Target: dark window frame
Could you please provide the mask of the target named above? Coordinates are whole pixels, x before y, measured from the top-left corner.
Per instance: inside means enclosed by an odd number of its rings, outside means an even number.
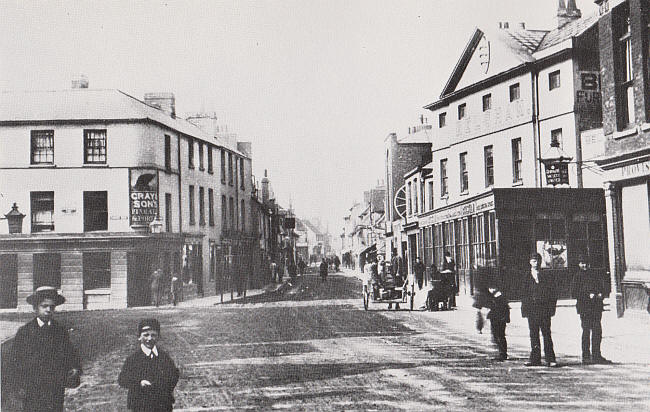
[[[485,188],[489,187],[494,186],[494,158],[493,145],[484,146],[484,157],[485,179]]]
[[[240,167],[239,171],[240,179],[240,188],[241,190],[245,190],[245,174],[244,163],[245,163],[243,158],[240,158]]]
[[[467,152],[463,152],[459,154],[459,168],[460,174],[459,172],[460,182],[460,193],[467,193],[469,190],[469,179],[467,167]]]
[[[31,148],[30,157],[30,164],[34,165],[41,164],[54,164],[54,130],[31,130],[30,135],[30,144]]]
[[[54,191],[31,191],[30,196],[31,233],[46,232],[51,232],[55,230],[54,217]],[[35,218],[37,212],[49,212],[50,219],[40,221]],[[36,206],[40,204],[40,207]]]
[[[203,142],[199,141],[198,144],[198,149],[199,165],[199,169],[200,171],[204,171],[205,170],[204,159],[204,146]]]
[[[193,185],[189,185],[188,187],[189,199],[189,225],[194,225],[196,224],[195,207],[195,186]]]
[[[188,167],[189,169],[193,169],[195,168],[194,161],[194,142],[192,138],[188,138]]]
[[[208,220],[209,226],[215,226],[214,213],[214,192],[212,188],[208,188]]]
[[[108,289],[111,287],[111,251],[94,251],[92,252],[82,252],[82,259],[83,285],[83,290]]]
[[[446,158],[440,160],[440,171],[441,193],[441,197],[447,196],[449,187],[448,186],[448,159]]]
[[[482,111],[485,112],[491,109],[492,107],[492,95],[493,94],[489,93],[482,96]]]
[[[167,171],[171,170],[171,136],[165,133],[164,138],[164,164],[165,168]]]
[[[549,91],[557,89],[561,87],[561,71],[558,69],[548,74],[548,83]]]
[[[225,150],[221,149],[220,151],[221,155],[221,183],[224,184],[226,183],[226,155]]]
[[[84,139],[83,137],[84,145],[84,164],[107,164],[107,129],[84,129],[83,131]]]
[[[459,104],[457,109],[458,111],[458,120],[461,120],[466,117],[467,114],[466,111],[467,104],[465,103],[461,103],[463,104]]]
[[[520,83],[518,82],[509,86],[509,98],[510,102],[513,102],[520,99]]]
[[[511,140],[512,163],[513,183],[518,183],[522,182],[522,138],[516,138]]]
[[[439,128],[442,128],[446,126],[446,118],[447,112],[442,112],[441,114],[440,112],[438,116],[439,120]]]
[[[211,145],[207,145],[207,171],[210,175],[214,173],[213,166],[213,154],[212,147]]]
[[[205,226],[206,222],[205,217],[205,189],[203,186],[199,186],[199,191],[198,189],[199,197],[199,225],[201,226]]]
[[[234,178],[233,159],[233,154],[229,152],[228,155],[228,182],[229,186],[233,186],[234,184]]]

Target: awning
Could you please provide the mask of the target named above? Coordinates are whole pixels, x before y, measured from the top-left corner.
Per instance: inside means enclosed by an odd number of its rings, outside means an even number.
[[[359,255],[366,255],[372,253],[376,253],[376,244],[372,244],[372,245],[368,247],[360,252],[359,251]]]

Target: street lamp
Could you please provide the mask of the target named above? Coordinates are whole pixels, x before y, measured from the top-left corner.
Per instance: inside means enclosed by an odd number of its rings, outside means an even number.
[[[163,222],[160,220],[159,216],[156,216],[152,222],[150,222],[149,227],[152,234],[157,234],[162,233]]]
[[[17,204],[13,203],[12,209],[1,219],[7,219],[8,223],[9,234],[18,234],[22,233],[22,222],[25,215],[19,212]]]

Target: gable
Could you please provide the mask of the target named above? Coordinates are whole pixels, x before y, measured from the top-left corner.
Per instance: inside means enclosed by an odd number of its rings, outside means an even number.
[[[483,31],[477,28],[464,50],[442,93],[441,98],[456,91],[472,85],[498,74],[518,66],[523,63],[533,61],[531,53],[538,44],[537,37],[540,41],[544,32],[540,32],[525,30],[513,30]]]

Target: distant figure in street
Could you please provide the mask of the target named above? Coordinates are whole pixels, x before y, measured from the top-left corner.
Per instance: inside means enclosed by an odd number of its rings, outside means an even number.
[[[334,262],[336,273],[337,271],[338,273],[341,262],[337,254],[336,256],[335,254],[334,258]]]
[[[531,345],[531,351],[529,361],[524,365],[529,366],[541,366],[540,330],[544,341],[544,349],[546,365],[552,367],[557,366],[551,334],[551,319],[555,314],[557,300],[554,281],[551,275],[541,270],[540,266],[542,258],[538,253],[533,253],[529,260],[530,268],[524,272],[522,277],[521,310],[522,317],[527,318]]]
[[[497,361],[503,361],[507,360],[507,342],[505,332],[506,328],[506,324],[510,322],[510,310],[508,301],[502,291],[496,278],[490,273],[488,268],[479,268],[478,280],[479,285],[473,306],[478,309],[485,308],[490,309],[487,317],[490,321],[492,338],[498,349],[498,355],[493,359]],[[477,329],[482,329],[480,322],[477,322]],[[478,317],[481,316],[479,311]]]
[[[612,362],[601,356],[600,347],[602,336],[602,328],[601,323],[603,308],[603,299],[609,292],[609,283],[603,279],[594,271],[588,268],[587,261],[584,257],[580,256],[578,260],[578,271],[574,276],[572,288],[572,294],[576,299],[576,309],[581,319],[582,335],[582,364],[589,364],[593,363],[600,364],[608,364]]]
[[[276,262],[275,261],[271,261],[270,265],[271,279],[272,282],[276,282],[278,275],[278,266]]]
[[[290,278],[293,282],[296,278],[297,274],[297,268],[296,264],[292,261],[291,261],[288,266],[288,273],[290,277]]]
[[[152,305],[159,306],[161,297],[162,278],[163,274],[162,270],[159,266],[152,274],[150,279],[151,295]]]
[[[118,382],[121,387],[128,389],[127,408],[135,412],[165,412],[172,411],[175,400],[173,394],[174,389],[179,379],[179,372],[170,356],[156,345],[160,334],[160,323],[155,319],[144,319],[139,322],[138,329],[138,340],[140,344],[137,350],[126,359],[118,378]]]
[[[300,276],[303,276],[305,273],[306,265],[304,261],[301,256],[298,262],[298,269]]]
[[[176,306],[178,301],[181,299],[182,287],[182,282],[180,278],[176,275],[174,275],[171,280],[171,288],[170,293],[171,291],[172,302],[174,306]]]
[[[58,412],[64,410],[64,387],[78,387],[80,383],[81,366],[79,358],[70,341],[67,330],[53,319],[55,308],[65,302],[65,298],[58,293],[56,288],[52,286],[41,286],[31,295],[27,297],[27,302],[33,306],[36,317],[18,330],[13,341],[13,359],[16,375],[15,386],[21,390],[24,412]]]
[[[322,283],[323,282],[325,282],[328,274],[328,266],[327,262],[325,258],[324,257],[320,265],[319,270],[320,275]]]
[[[421,260],[418,256],[414,265],[414,272],[417,284],[419,289],[421,290],[423,285],[424,278],[425,266],[421,261]]]
[[[450,293],[449,294],[448,308],[456,307],[456,295],[458,292],[458,285],[456,277],[456,268],[454,260],[451,256],[450,252],[446,251],[444,254],[443,264],[441,273],[442,273],[444,282],[449,289]]]

